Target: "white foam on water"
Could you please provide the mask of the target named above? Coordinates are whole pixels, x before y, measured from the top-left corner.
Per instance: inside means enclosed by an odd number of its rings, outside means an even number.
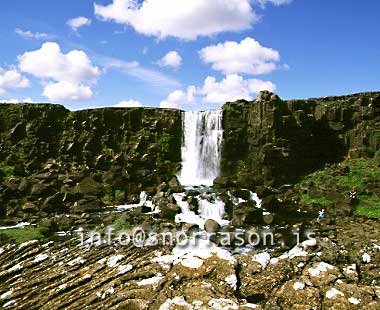
[[[207,199],[198,198],[199,209],[200,217],[206,221],[207,219],[211,219],[215,221],[221,225],[221,226],[228,225],[230,221],[224,220],[223,221],[223,217],[225,213],[225,204],[222,200],[217,197],[213,197],[213,201],[210,201]]]
[[[139,203],[135,204],[130,204],[117,206],[113,206],[116,208],[116,211],[120,212],[132,209],[146,205],[148,207],[150,207],[153,212],[155,207],[154,204],[150,201],[148,199],[148,195],[145,191],[141,191],[139,199],[140,197]]]
[[[213,201],[209,201],[209,200],[200,196],[197,196],[199,207],[199,214],[197,214],[193,211],[191,211],[188,202],[182,200],[184,196],[185,198],[185,194],[181,193],[179,194],[174,194],[173,196],[181,210],[180,214],[176,215],[175,220],[176,223],[184,223],[193,224],[197,225],[200,229],[204,229],[204,225],[207,220],[211,219],[217,222],[220,226],[228,225],[229,221],[223,219],[225,212],[225,205],[223,201],[217,197],[213,197]]]
[[[255,202],[256,202],[256,208],[261,208],[262,206],[262,200],[258,197],[257,193],[250,192],[250,199]]]

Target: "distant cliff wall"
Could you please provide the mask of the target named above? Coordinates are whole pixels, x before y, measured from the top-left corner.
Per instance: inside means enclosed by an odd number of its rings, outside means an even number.
[[[21,164],[30,172],[40,169],[45,162],[51,158],[66,163],[86,164],[91,168],[108,168],[114,164],[122,165],[133,174],[140,174],[142,170],[157,171],[158,175],[162,173],[161,169],[165,162],[174,164],[171,170],[175,172],[181,160],[181,152],[182,126],[181,111],[177,110],[145,108],[107,108],[70,112],[60,105],[46,104],[0,104],[0,160],[12,165]]]
[[[69,212],[73,205],[88,204],[88,208],[95,211],[101,206],[99,199],[105,195],[122,195],[119,202],[128,201],[131,195],[135,197],[143,190],[155,192],[157,186],[164,182],[168,182],[180,168],[182,137],[182,112],[178,110],[146,108],[106,108],[71,112],[60,105],[46,104],[0,104],[0,216],[15,217],[22,217],[25,212]],[[77,212],[86,211],[87,207],[79,208]],[[31,201],[34,205],[22,205]],[[94,199],[100,203],[90,202]]]
[[[224,104],[223,109],[224,141],[222,155],[222,176],[224,180],[241,186],[250,187],[263,184],[276,186],[293,182],[309,172],[313,171],[330,162],[337,162],[347,156],[354,157],[372,157],[380,147],[380,93],[364,93],[345,96],[302,100],[281,100],[277,95],[267,92],[262,92],[254,102],[240,101]]]

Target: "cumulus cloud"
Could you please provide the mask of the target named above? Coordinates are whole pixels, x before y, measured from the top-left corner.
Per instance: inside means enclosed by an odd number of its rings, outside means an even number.
[[[276,63],[280,60],[280,56],[279,52],[271,48],[263,47],[259,42],[252,38],[248,37],[239,43],[234,41],[228,41],[203,48],[199,53],[203,62],[212,64],[212,68],[217,71],[221,71],[225,74],[243,73],[255,75],[264,74],[274,71],[277,67]]]
[[[193,40],[200,36],[208,36],[227,31],[239,31],[248,29],[259,19],[253,10],[250,4],[251,0],[175,0],[156,0],[152,1],[146,0],[141,1],[135,0],[113,0],[111,4],[106,5],[94,4],[95,13],[101,20],[112,21],[133,27],[135,31],[150,36],[155,36],[159,38],[165,38],[170,36],[187,40]]]
[[[43,93],[43,95],[53,101],[61,102],[70,101],[83,101],[91,99],[93,97],[93,93],[90,87],[66,81],[62,81],[55,83],[50,83],[45,86]]]
[[[182,58],[178,52],[176,51],[169,51],[164,57],[158,61],[158,64],[161,66],[171,67],[175,69],[178,69],[182,64]]]
[[[233,75],[228,75],[219,82],[215,77],[208,76],[201,87],[189,86],[187,91],[177,90],[169,94],[167,98],[160,103],[160,107],[165,108],[179,108],[184,105],[189,104],[195,104],[208,103],[221,105],[229,101],[235,101],[239,99],[253,100],[256,94],[264,90],[275,91],[276,85],[270,81],[265,81],[257,79],[245,79],[241,76],[237,74],[231,74]]]
[[[140,102],[136,100],[128,100],[126,101],[122,101],[115,105],[113,106],[116,107],[130,108],[135,107],[143,107],[143,104]]]
[[[57,81],[69,81],[74,83],[87,82],[95,82],[99,76],[99,69],[93,66],[89,58],[85,52],[77,50],[73,50],[66,54],[62,53],[59,44],[52,42],[48,42],[43,44],[41,48],[37,50],[29,52],[26,52],[22,55],[18,56],[20,70],[33,75],[39,78],[44,78],[53,79]]]
[[[59,44],[52,42],[48,42],[43,44],[41,48],[34,51],[26,52],[22,55],[18,56],[19,64],[19,69],[23,72],[28,73],[42,80],[45,85],[43,95],[51,100],[60,102],[69,101],[76,101],[87,100],[91,98],[93,94],[90,85],[96,82],[100,74],[99,69],[93,65],[91,61],[85,52],[77,50],[73,50],[66,54],[62,53]]]
[[[218,82],[215,77],[210,77],[210,76],[205,79],[204,84],[200,92],[204,96],[203,99],[204,102],[211,103],[223,104],[229,101],[235,101],[239,99],[253,100],[253,95],[258,93],[263,90],[274,91],[276,88],[275,84],[269,81],[265,81],[257,79],[245,79],[241,76],[236,74],[228,75],[222,80]]]
[[[9,89],[25,88],[30,87],[30,82],[27,78],[22,76],[15,68],[10,69],[12,70],[7,70],[7,71],[0,67],[0,94],[1,94],[5,92]]]
[[[163,108],[173,108],[178,109],[181,105],[185,104],[194,103],[195,101],[195,97],[197,93],[197,91],[195,86],[189,86],[186,92],[185,92],[181,90],[176,90],[170,93],[166,99],[162,101],[161,100],[160,107]]]
[[[85,17],[81,16],[74,18],[68,20],[66,24],[74,31],[76,32],[80,27],[87,26],[91,25],[91,20]]]
[[[31,39],[51,39],[55,38],[55,35],[44,33],[37,32],[33,32],[29,30],[24,30],[19,28],[15,28],[15,33],[24,38]]]

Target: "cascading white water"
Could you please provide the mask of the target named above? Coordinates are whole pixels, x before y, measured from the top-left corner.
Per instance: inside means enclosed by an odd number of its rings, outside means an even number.
[[[182,185],[189,186],[203,185],[210,186],[213,184],[213,180],[218,176],[220,171],[221,145],[223,136],[222,119],[222,110],[212,110],[208,111],[199,111],[185,112],[184,123],[184,143],[182,149],[182,169],[179,178]]]
[[[226,225],[230,222],[223,219],[225,211],[225,205],[223,201],[216,195],[212,194],[208,198],[204,196],[200,195],[196,196],[199,204],[199,209],[198,214],[191,210],[188,202],[182,200],[186,195],[183,193],[177,193],[172,195],[173,196],[181,210],[181,214],[176,215],[175,222],[180,223],[186,223],[198,225],[200,229],[204,229],[204,225],[207,219],[211,219],[217,222],[222,226]],[[212,202],[209,198],[212,197]]]

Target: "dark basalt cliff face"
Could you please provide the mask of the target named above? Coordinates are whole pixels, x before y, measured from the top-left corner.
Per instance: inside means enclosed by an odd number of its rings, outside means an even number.
[[[222,177],[218,179],[217,183],[225,184],[229,183],[245,187],[253,187],[261,184],[276,186],[294,182],[308,173],[317,169],[330,162],[339,162],[345,157],[372,157],[380,147],[380,93],[364,93],[345,96],[303,100],[281,100],[277,95],[263,91],[255,101],[249,102],[243,100],[225,104],[223,110],[224,140],[222,158]]]
[[[117,161],[127,166],[131,166],[138,163],[137,170],[154,166],[159,170],[159,165],[167,160],[177,164],[181,160],[180,149],[182,137],[182,130],[181,111],[164,109],[136,108],[122,109],[108,108],[70,112],[60,105],[46,104],[25,104],[21,105],[9,104],[0,104],[0,137],[1,145],[0,160],[15,164],[22,163],[30,172],[40,168],[50,157],[67,163],[74,162],[81,164],[87,164],[90,168],[109,165]]]
[[[158,186],[180,188],[173,176],[180,170],[182,135],[182,112],[178,110],[146,108],[135,108],[125,109],[109,108],[71,112],[59,105],[45,104],[0,104],[0,217],[15,222],[35,214],[38,219],[50,213],[68,213],[83,214],[101,210],[105,202],[134,203],[142,189],[155,195]],[[254,189],[262,185],[275,187],[294,182],[331,162],[339,162],[346,157],[380,157],[380,93],[365,93],[346,96],[304,100],[282,100],[274,93],[262,92],[254,102],[240,101],[224,104],[223,112],[224,140],[222,154],[222,175],[216,181],[217,185]]]
[[[32,213],[36,210],[50,212],[65,212],[77,201],[78,212],[87,211],[85,207],[81,208],[78,204],[84,196],[89,203],[91,199],[106,195],[120,195],[125,192],[129,195],[139,194],[141,190],[150,190],[165,181],[168,182],[179,169],[181,158],[182,130],[182,112],[178,110],[143,108],[108,108],[70,112],[60,105],[46,104],[0,104],[0,161],[1,165],[0,174],[0,215],[17,216],[17,209],[21,208],[25,202],[33,201],[36,205],[24,207]],[[10,171],[11,178],[3,171]],[[119,200],[127,200],[131,197],[125,197]],[[90,203],[96,209],[97,203]]]

